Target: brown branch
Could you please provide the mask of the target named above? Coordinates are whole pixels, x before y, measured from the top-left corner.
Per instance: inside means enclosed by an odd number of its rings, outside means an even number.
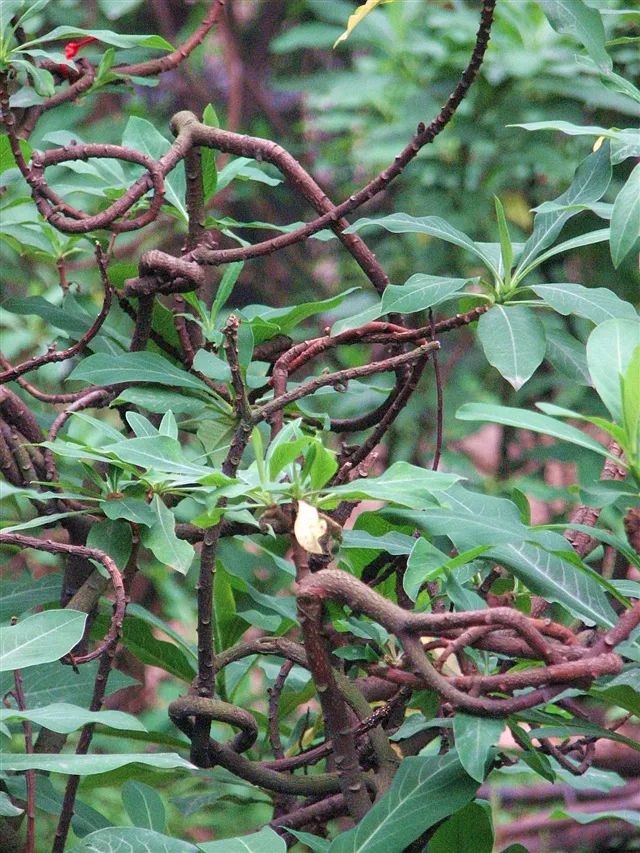
[[[24,853],[36,853],[35,843],[36,791],[36,775],[34,769],[25,770],[26,791],[26,810],[27,826]],[[21,711],[27,710],[21,671],[17,668],[14,672],[14,695],[16,700],[17,708]],[[27,720],[23,720],[22,725],[24,736],[26,754],[31,755],[34,751],[32,723]],[[14,618],[11,622],[13,626],[18,621]]]
[[[115,596],[115,601],[110,626],[108,631],[104,638],[92,652],[79,656],[69,656],[70,662],[75,666],[92,660],[98,657],[117,640],[121,633],[126,606],[126,596],[121,574],[117,566],[111,557],[101,550],[86,546],[74,545],[31,537],[18,533],[8,533],[0,531],[0,544],[16,545],[22,548],[31,548],[55,554],[69,554],[89,560],[97,560],[104,566],[110,577]]]
[[[121,76],[142,77],[154,76],[177,68],[203,41],[205,37],[215,24],[222,10],[225,0],[212,0],[209,10],[202,22],[188,39],[174,51],[160,58],[134,64],[114,66],[111,70]]]
[[[335,764],[337,768],[340,787],[350,813],[355,820],[360,820],[372,806],[363,780],[351,727],[344,700],[337,687],[329,657],[322,634],[322,601],[312,595],[302,594],[298,599],[298,612],[308,661],[319,697],[325,723],[325,731],[328,738],[332,739]]]

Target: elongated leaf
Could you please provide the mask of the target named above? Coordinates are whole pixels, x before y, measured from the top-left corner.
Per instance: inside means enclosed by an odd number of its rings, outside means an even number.
[[[606,52],[605,45],[606,36],[600,12],[596,9],[589,6],[582,0],[538,0],[553,28],[559,32],[572,35],[585,47],[590,56],[602,71],[612,69],[612,61]]]
[[[635,167],[615,200],[611,220],[611,256],[616,269],[631,250],[640,237],[640,162]]]
[[[616,139],[620,136],[620,131],[597,126],[577,125],[561,120],[545,120],[536,122],[521,123],[506,125],[509,127],[518,127],[529,131],[548,130],[559,131],[568,135],[578,136],[583,135]]]
[[[546,343],[543,326],[533,312],[526,307],[515,305],[506,306],[497,305],[481,316],[478,323],[478,336],[488,360],[517,391],[531,376],[543,360],[546,348]]]
[[[441,218],[436,216],[420,217],[416,218],[404,213],[396,213],[380,218],[374,218],[366,217],[359,219],[345,230],[345,233],[353,233],[367,226],[373,226],[382,227],[393,233],[420,233],[439,238],[467,250],[483,261],[492,271],[497,273],[493,260],[482,248],[479,244]]]
[[[36,614],[13,626],[0,628],[0,671],[19,669],[58,660],[73,649],[82,638],[87,617],[85,613],[68,610],[51,610]]]
[[[163,833],[166,823],[166,814],[164,804],[158,792],[149,785],[133,780],[128,780],[122,787],[122,800],[126,811],[133,824],[137,827]]]
[[[233,482],[219,471],[192,463],[184,457],[181,445],[177,439],[161,435],[151,437],[142,437],[125,440],[103,446],[103,452],[113,454],[118,460],[149,470],[182,475],[197,480],[206,477],[208,483],[222,486]]]
[[[404,462],[397,462],[390,466],[384,474],[376,478],[355,480],[348,484],[330,489],[329,498],[338,495],[341,499],[362,498],[369,498],[386,501],[413,508],[420,508],[433,501],[432,494],[448,489],[460,479],[459,475],[432,471]]]
[[[148,155],[155,160],[159,160],[169,149],[171,144],[157,129],[152,123],[138,116],[131,116],[128,121],[123,134],[123,145],[129,146]],[[186,183],[184,167],[184,162],[180,162],[171,173],[165,177],[165,198],[177,211],[184,222],[188,222],[188,215],[185,205],[185,199]]]
[[[210,393],[208,386],[196,377],[177,367],[158,354],[149,352],[123,352],[117,356],[101,353],[97,353],[84,359],[70,374],[69,379],[86,381],[97,384],[151,383],[191,389]]]
[[[621,319],[609,320],[596,326],[589,337],[586,348],[589,370],[597,392],[608,409],[613,419],[619,424],[623,423],[621,378],[626,371],[635,349],[640,343],[640,318],[635,320],[629,319]]]
[[[68,850],[68,853],[125,853],[168,853],[199,853],[201,848],[181,839],[175,839],[152,830],[136,827],[107,827],[86,835],[78,844]]]
[[[488,759],[497,744],[505,725],[503,720],[474,716],[459,711],[454,715],[453,728],[456,748],[460,762],[468,774],[478,782],[483,782],[487,773],[487,767]]]
[[[378,6],[385,3],[392,2],[394,0],[367,0],[363,3],[348,18],[346,30],[337,38],[333,46],[334,48],[349,37],[358,24]]]
[[[560,328],[545,328],[547,343],[546,358],[553,366],[557,370],[575,383],[588,386],[593,384],[588,370],[585,347],[582,343],[567,332]]]
[[[113,729],[129,731],[147,731],[146,727],[132,715],[123,712],[110,710],[100,711],[89,711],[79,706],[67,703],[59,703],[28,711],[20,711],[16,709],[0,708],[0,720],[27,720],[35,724],[56,732],[67,734],[78,729],[87,724],[100,724]]]
[[[200,150],[202,177],[203,199],[205,203],[215,194],[217,187],[218,180],[215,151],[211,148],[203,147]],[[202,123],[210,127],[220,127],[219,122],[216,112],[210,102],[204,109],[202,117]]]
[[[393,312],[409,314],[435,306],[449,299],[461,290],[469,280],[458,278],[439,277],[421,274],[415,274],[409,278],[403,286],[388,285],[383,294],[381,306],[381,315]]]
[[[90,705],[98,666],[98,660],[83,664],[76,673],[71,667],[58,662],[44,664],[26,668],[22,673],[26,705],[31,709],[44,707],[53,703],[68,702],[74,704]],[[137,684],[135,680],[116,669],[110,676],[107,685],[107,694],[109,695],[117,690]],[[13,688],[13,673],[0,673],[0,694],[4,695]]]
[[[19,772],[29,769],[36,769],[51,773],[58,773],[85,776],[108,772],[132,764],[141,764],[161,769],[181,769],[193,771],[196,767],[175,753],[132,753],[83,755],[69,754],[29,754],[17,755],[4,753],[0,755],[0,765],[6,770]]]
[[[94,29],[88,30],[71,26],[59,26],[40,37],[22,44],[22,48],[37,44],[77,37],[91,36],[100,42],[123,48],[144,47],[170,51],[174,49],[171,44],[158,35],[139,35],[115,33],[111,31]]]
[[[499,546],[488,552],[488,556],[509,566],[514,574],[524,582],[531,591],[549,601],[555,601],[588,623],[611,628],[617,621],[616,615],[609,604],[602,589],[592,577],[580,571],[576,566],[532,542],[510,542]]]
[[[619,298],[615,293],[605,288],[589,288],[573,283],[552,283],[554,284],[532,285],[531,289],[558,313],[565,315],[574,314],[587,319],[597,324],[613,318],[637,318],[637,313],[631,304]]]
[[[201,843],[198,848],[205,853],[286,853],[287,847],[285,841],[271,827],[265,827],[258,832],[237,838],[230,838],[218,841]]]
[[[601,444],[580,430],[572,426],[545,415],[527,410],[482,403],[469,403],[463,405],[456,413],[456,417],[461,420],[484,421],[503,424],[529,430],[554,437],[606,456],[608,452]]]
[[[609,185],[611,178],[611,171],[609,142],[605,142],[598,150],[587,157],[578,167],[570,187],[555,200],[559,204],[571,205],[597,201],[603,196]],[[536,215],[534,222],[534,230],[525,245],[514,276],[514,281],[520,281],[539,261],[534,260],[553,242],[565,224],[577,211],[555,211]]]
[[[404,759],[389,790],[373,807],[356,827],[338,836],[329,847],[330,853],[388,853],[392,850],[402,850],[431,826],[456,811],[473,798],[477,784],[464,770],[454,750],[443,756],[411,757]]]
[[[188,542],[177,538],[175,532],[175,517],[171,511],[156,494],[151,505],[156,515],[156,521],[152,527],[141,530],[141,536],[143,544],[150,549],[158,560],[181,574],[186,574],[192,563],[195,553],[193,546]]]
[[[609,823],[616,820],[622,820],[636,827],[640,827],[640,814],[636,811],[632,809],[614,809],[588,813],[564,809],[555,809],[550,818],[569,818],[583,825],[601,820],[605,820]]]

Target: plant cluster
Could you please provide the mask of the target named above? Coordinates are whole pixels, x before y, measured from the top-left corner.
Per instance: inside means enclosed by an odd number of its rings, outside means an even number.
[[[599,776],[594,763],[602,741],[640,749],[623,727],[639,712],[640,560],[640,321],[634,305],[610,289],[557,280],[555,262],[595,247],[610,253],[611,279],[630,262],[640,231],[640,157],[637,130],[548,119],[510,129],[591,137],[594,144],[556,198],[539,203],[527,233],[509,226],[511,202],[493,199],[494,225],[486,221],[472,235],[442,215],[370,214],[372,204],[409,184],[414,159],[458,121],[481,74],[496,16],[496,0],[464,5],[476,31],[464,65],[433,118],[414,127],[398,154],[341,201],[334,203],[298,157],[272,139],[222,128],[215,107],[174,113],[168,134],[138,114],[129,117],[120,142],[86,141],[73,130],[38,131],[59,108],[116,96],[180,68],[216,28],[231,26],[221,0],[211,0],[196,28],[176,49],[163,37],[61,25],[41,35],[50,0],[4,0],[0,32],[2,212],[6,251],[61,289],[62,305],[37,290],[4,301],[8,353],[0,355],[0,462],[6,522],[0,533],[10,570],[2,606],[0,732],[15,748],[2,755],[0,836],[4,850],[18,850],[23,822],[28,852],[46,843],[37,815],[55,815],[52,851],[136,850],[284,850],[297,844],[324,853],[453,850],[472,824],[474,851],[526,837],[493,825],[487,777],[527,769],[548,781],[588,778],[587,787],[612,786],[616,796],[598,813],[557,814],[559,825],[582,820],[583,841],[636,836],[639,824],[629,816],[638,785]],[[330,241],[355,264],[373,294],[363,301],[351,287],[299,304],[262,281],[263,304],[243,304],[238,290],[251,263],[303,245],[310,255]],[[446,402],[452,369],[475,339],[484,369],[517,396],[490,394],[468,379],[456,420],[504,426],[503,476],[489,488],[459,454]],[[622,100],[626,114],[638,113],[640,90],[614,70],[610,54],[638,37],[609,38],[599,11],[580,1],[543,0],[534,21],[581,41],[592,84]],[[237,834],[218,814],[238,802],[255,815],[241,841],[170,837],[160,782],[181,779],[185,786],[175,805],[185,816],[210,807],[215,833]],[[400,253],[398,239],[457,250],[465,260],[455,274],[415,272],[397,285],[362,235],[385,233],[381,254]],[[126,661],[160,668],[173,686],[153,723],[104,706],[111,693],[130,683]],[[235,189],[249,205],[255,189],[281,185],[314,215],[302,224],[266,221],[222,216],[219,199]],[[555,522],[532,524],[527,493],[552,500],[548,483],[531,478],[525,443],[543,458],[576,465],[576,484],[562,495]],[[101,811],[90,782],[97,777],[121,790],[131,827]],[[33,354],[35,327],[14,317],[37,317],[69,338]],[[402,439],[414,448],[393,460],[384,444],[408,412],[420,426]],[[304,22],[275,41],[280,54],[317,35],[319,23]],[[349,38],[364,38],[379,3],[368,1],[347,24]],[[392,1],[376,11],[378,26],[403,14]],[[179,610],[195,613],[195,635],[173,621]],[[506,23],[527,27],[505,0]],[[244,228],[268,231],[257,243],[242,237]],[[584,220],[592,223],[567,238],[564,226]],[[167,232],[179,234],[180,249],[168,247]],[[81,278],[86,293],[76,292],[69,275]],[[53,783],[59,773],[68,777],[62,792]]]

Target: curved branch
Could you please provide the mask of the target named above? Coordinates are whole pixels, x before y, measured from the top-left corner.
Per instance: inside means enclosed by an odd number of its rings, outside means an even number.
[[[121,634],[127,601],[122,576],[117,566],[111,557],[101,550],[86,546],[74,545],[46,540],[17,533],[6,533],[0,531],[0,544],[16,545],[22,548],[31,548],[52,553],[70,554],[85,559],[98,561],[104,566],[110,577],[115,596],[114,608],[109,631],[97,647],[91,652],[77,657],[69,655],[70,662],[75,666],[95,659],[115,643]]]

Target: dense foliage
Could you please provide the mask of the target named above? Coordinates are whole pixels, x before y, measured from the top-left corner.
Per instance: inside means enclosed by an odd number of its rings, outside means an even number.
[[[499,0],[439,2],[309,0],[210,1],[5,0],[0,8],[0,206],[3,267],[0,439],[3,575],[0,632],[1,693],[0,848],[9,851],[303,851],[413,853],[637,849],[640,690],[640,328],[636,258],[640,234],[639,14],[619,0]]]

